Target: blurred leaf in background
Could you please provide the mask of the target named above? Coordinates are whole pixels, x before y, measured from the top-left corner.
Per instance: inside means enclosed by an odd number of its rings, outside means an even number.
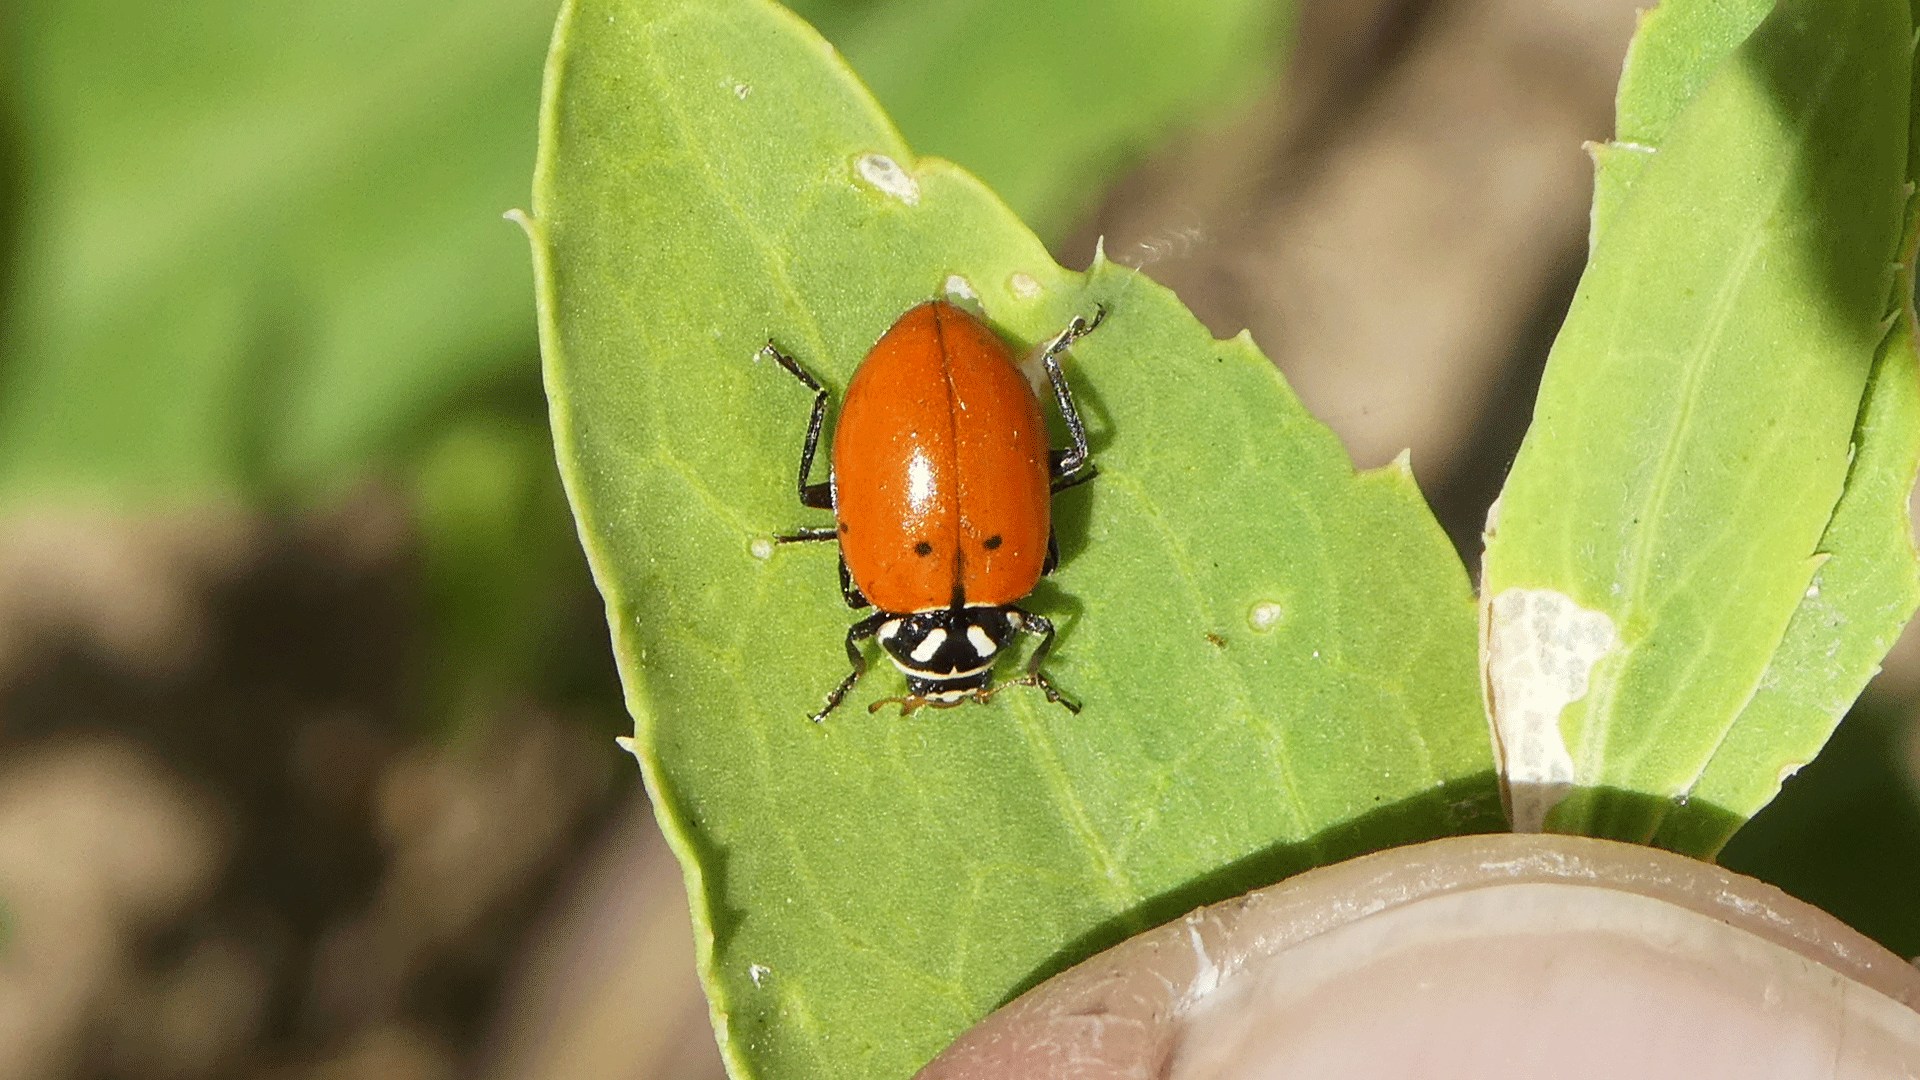
[[[17,248],[0,354],[0,497],[169,504],[331,487],[350,480],[453,392],[532,359],[528,271],[498,213],[522,196],[541,51],[554,6],[547,0],[475,0],[461,5],[244,3],[222,0],[163,5],[101,1],[81,4],[30,3],[14,13],[19,61],[10,80],[21,177]]]
[[[1265,87],[1278,75],[1296,21],[1294,4],[1272,0],[1066,0],[927,3],[923,0],[800,0],[790,6],[840,49],[917,153],[954,160],[981,179],[1045,240],[1055,241],[1093,207],[1120,171],[1174,132],[1204,123]]]

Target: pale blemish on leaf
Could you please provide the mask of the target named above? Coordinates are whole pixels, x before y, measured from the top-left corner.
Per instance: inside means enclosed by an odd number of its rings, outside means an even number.
[[[1497,595],[1488,606],[1484,656],[1489,713],[1496,758],[1509,793],[1513,829],[1520,832],[1540,832],[1547,812],[1568,792],[1575,780],[1574,767],[1558,724],[1563,708],[1587,695],[1592,666],[1614,645],[1616,635],[1612,619],[1600,612],[1586,609],[1557,591],[1511,588]]]
[[[1020,299],[1029,300],[1039,296],[1043,290],[1041,283],[1032,275],[1024,271],[1017,271],[1010,275],[1009,282],[1009,289]]]
[[[967,277],[959,274],[952,274],[945,280],[944,291],[949,298],[974,301],[978,299],[978,294]]]
[[[917,206],[920,200],[920,189],[918,181],[901,167],[893,158],[881,154],[869,153],[856,158],[855,167],[860,177],[879,190],[909,206]]]
[[[1279,604],[1268,601],[1264,601],[1255,604],[1249,611],[1248,620],[1250,626],[1256,631],[1265,632],[1274,628],[1282,619],[1284,612]]]

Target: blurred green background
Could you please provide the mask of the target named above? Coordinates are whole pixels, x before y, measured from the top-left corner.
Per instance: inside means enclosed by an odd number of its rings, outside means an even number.
[[[500,214],[527,200],[542,59],[556,5],[518,0],[336,4],[15,0],[0,17],[0,1077],[714,1075],[718,1068],[693,980],[680,886],[610,737],[626,728],[597,606],[554,473],[539,385],[526,241]],[[1522,429],[1539,367],[1581,264],[1587,191],[1580,139],[1604,137],[1633,4],[1605,0],[1568,12],[1518,0],[1179,3],[1172,0],[814,0],[797,8],[842,49],[917,147],[976,170],[1075,268],[1095,247],[1172,285],[1221,336],[1248,329],[1365,466],[1412,445],[1416,472],[1466,559]],[[1726,859],[1822,905],[1906,955],[1920,953],[1920,839],[1910,705],[1920,665],[1898,653],[1870,704],[1726,853]]]

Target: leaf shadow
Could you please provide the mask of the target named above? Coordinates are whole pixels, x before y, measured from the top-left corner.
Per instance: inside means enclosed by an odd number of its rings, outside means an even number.
[[[1854,4],[1851,21],[1815,2],[1782,2],[1734,55],[1734,62],[1744,63],[1767,92],[1783,126],[1806,130],[1793,158],[1779,212],[1807,214],[1808,223],[1795,231],[1805,240],[1805,262],[1814,269],[1836,325],[1856,328],[1860,353],[1870,357],[1880,336],[1877,320],[1882,315],[1901,229],[1901,203],[1893,203],[1884,221],[1861,209],[1875,195],[1872,168],[1877,154],[1892,153],[1890,148],[1875,149],[1871,124],[1840,119],[1855,112],[1867,87],[1871,65],[1859,63],[1858,49],[1826,46],[1829,71],[1810,73],[1810,61],[1822,58],[1821,39],[1829,35],[1867,36],[1855,27],[1869,19],[1870,4]],[[1887,259],[1861,259],[1861,253],[1884,247]]]
[[[1062,567],[1069,564],[1074,556],[1086,547],[1101,479],[1097,473],[1092,479],[1056,494],[1052,501],[1052,519]],[[1114,431],[1111,414],[1099,390],[1088,380],[1072,380],[1073,397],[1086,428],[1091,460],[1096,469],[1101,468],[1101,456],[1112,446]],[[1069,445],[1064,421],[1049,407],[1048,424],[1051,444],[1057,447]]]
[[[1507,827],[1495,774],[1489,771],[1449,781],[1409,799],[1373,810],[1300,842],[1277,844],[1246,856],[1122,911],[1069,941],[1010,989],[995,1007],[1006,1004],[1047,979],[1140,932],[1168,922],[1188,912],[1281,881],[1301,872],[1380,850],[1451,836],[1504,831]]]

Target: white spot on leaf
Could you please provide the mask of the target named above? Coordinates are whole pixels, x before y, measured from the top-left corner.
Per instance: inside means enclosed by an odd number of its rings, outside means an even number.
[[[764,537],[757,537],[750,543],[750,552],[754,558],[765,561],[771,558],[775,546],[772,540]]]
[[[733,84],[732,90],[735,96],[741,100],[745,100],[752,92],[752,86],[742,83]]]
[[[1039,281],[1031,275],[1023,271],[1016,271],[1009,277],[1009,288],[1015,296],[1024,299],[1032,299],[1040,295],[1043,289]]]
[[[943,289],[949,298],[968,300],[977,300],[979,296],[969,280],[964,275],[954,274],[947,278]]]
[[[1263,632],[1270,630],[1279,623],[1284,613],[1280,605],[1269,601],[1263,601],[1254,605],[1249,612],[1248,619],[1250,625],[1254,630]]]
[[[1495,751],[1511,796],[1514,831],[1540,832],[1547,812],[1564,796],[1575,781],[1574,766],[1558,724],[1563,708],[1587,695],[1591,669],[1612,647],[1617,637],[1612,620],[1602,613],[1585,609],[1563,594],[1550,590],[1507,589],[1492,600],[1488,610],[1484,660]]]
[[[879,154],[864,154],[856,160],[856,170],[863,179],[876,188],[910,206],[916,206],[920,198],[920,190],[917,181],[888,156]]]
[[[762,981],[766,975],[770,974],[770,968],[759,964],[749,964],[748,973],[753,984],[757,987],[762,986]]]

